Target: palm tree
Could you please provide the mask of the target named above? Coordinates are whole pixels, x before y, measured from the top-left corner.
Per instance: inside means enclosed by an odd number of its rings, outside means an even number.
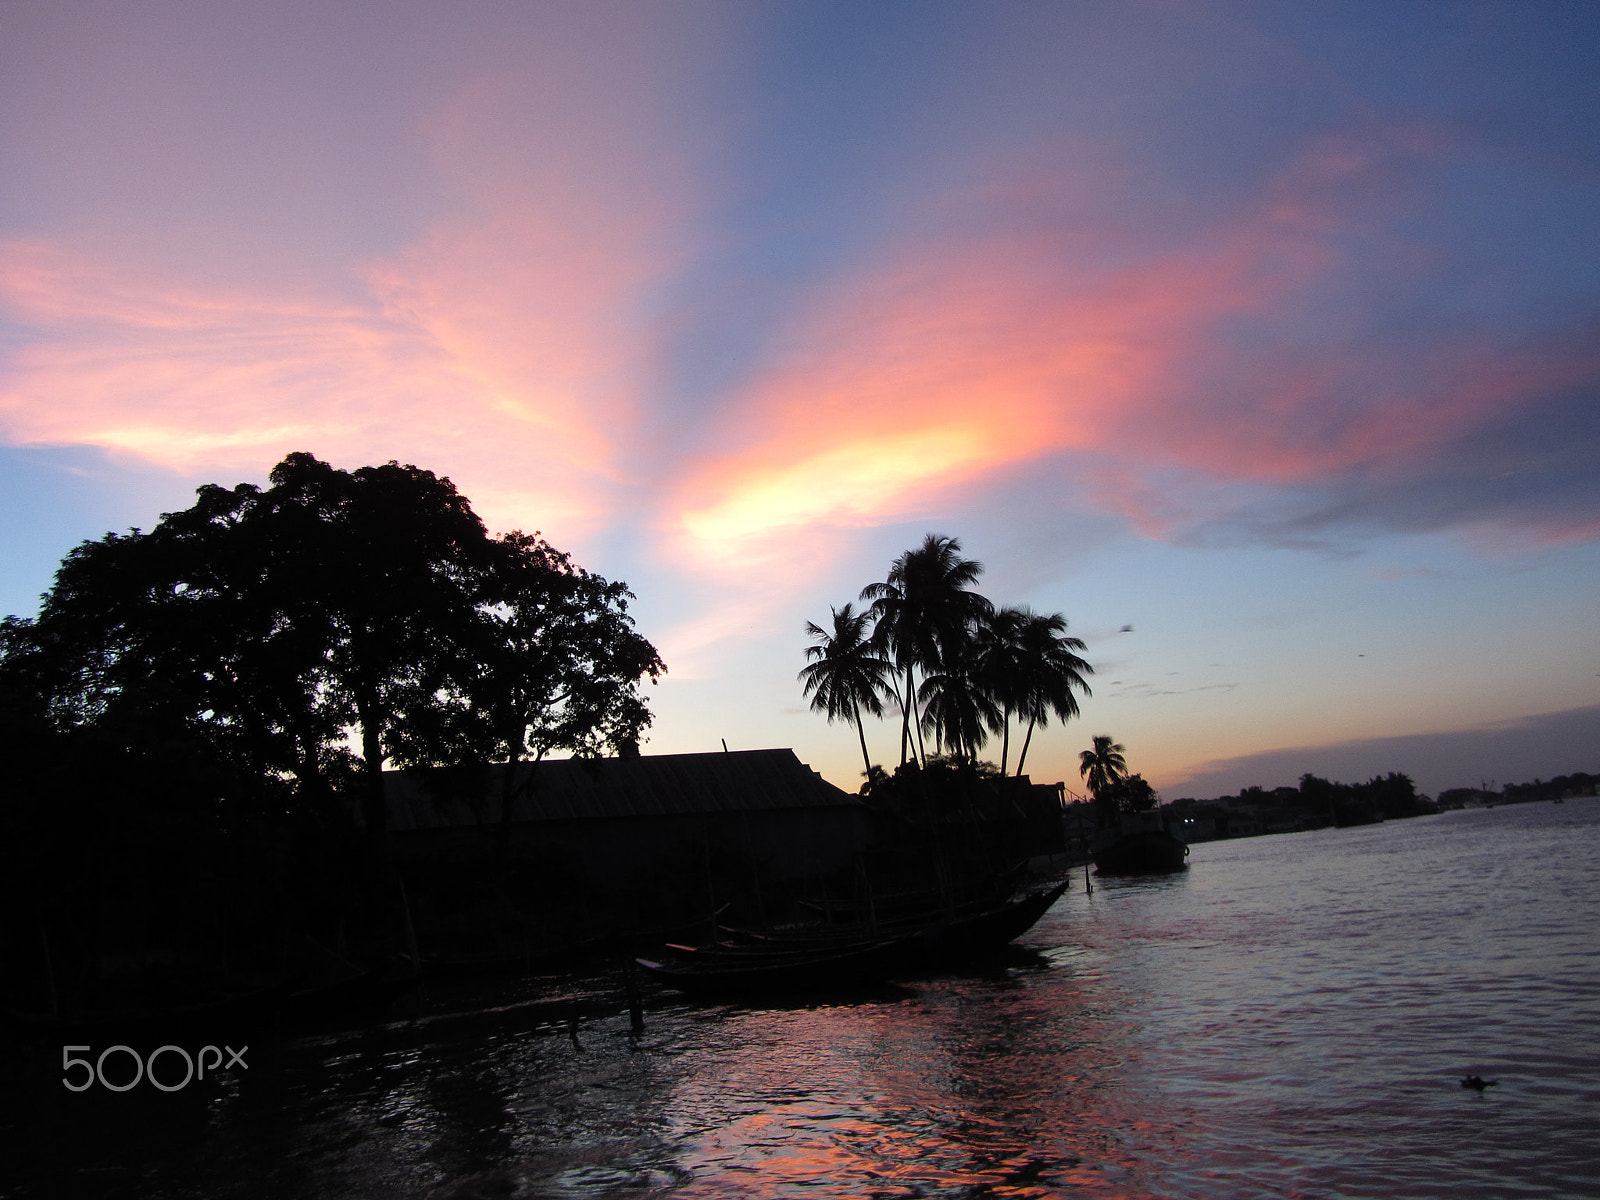
[[[981,676],[980,660],[972,650],[946,650],[942,669],[924,676],[919,693],[923,706],[922,726],[937,736],[940,752],[947,751],[958,758],[974,761],[987,739],[987,732],[1001,723],[1001,711]]]
[[[1019,681],[1025,670],[1020,655],[1020,633],[1023,621],[1031,614],[1024,608],[1008,607],[993,611],[977,623],[973,631],[979,683],[989,700],[992,713],[988,728],[1002,736],[1001,776],[1005,776],[1009,755],[1010,720],[1019,707]]]
[[[917,693],[915,671],[937,672],[949,658],[969,641],[972,624],[993,607],[970,587],[984,570],[980,563],[960,557],[961,543],[955,538],[929,533],[920,547],[903,553],[893,563],[885,582],[871,584],[862,590],[860,600],[872,602],[868,613],[875,623],[874,638],[881,652],[891,656],[897,675],[903,677],[902,704],[902,765],[912,747],[913,729],[920,735],[921,720],[916,718]]]
[[[1073,690],[1078,689],[1086,696],[1092,694],[1084,676],[1093,673],[1093,666],[1073,652],[1087,648],[1082,640],[1066,635],[1067,619],[1060,613],[1045,616],[1024,608],[1018,610],[1014,658],[1018,673],[1015,679],[1015,706],[1019,716],[1026,716],[1029,722],[1016,773],[1020,778],[1035,727],[1047,724],[1052,713],[1063,722],[1080,714]]]
[[[883,713],[881,697],[889,692],[886,680],[893,664],[879,656],[868,632],[869,614],[855,612],[850,602],[832,611],[833,633],[808,620],[805,631],[816,643],[806,648],[806,658],[812,661],[797,676],[804,684],[804,693],[812,698],[811,710],[826,713],[829,723],[841,718],[849,720],[858,730],[864,762],[870,779],[872,768],[862,725],[861,710],[880,717]]]
[[[1080,774],[1084,776],[1089,790],[1098,799],[1102,793],[1111,791],[1126,776],[1125,746],[1113,743],[1110,735],[1095,735],[1091,749],[1080,752]]]

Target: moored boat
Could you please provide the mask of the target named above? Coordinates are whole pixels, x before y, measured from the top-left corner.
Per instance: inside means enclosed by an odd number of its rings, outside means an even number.
[[[1123,875],[1169,873],[1186,869],[1189,847],[1179,839],[1164,831],[1149,829],[1126,834],[1094,853],[1093,858],[1098,874]]]
[[[1006,945],[1032,927],[1066,890],[1066,882],[1022,898],[977,911],[923,920],[893,935],[795,941],[772,939],[695,946],[669,945],[664,958],[635,960],[648,974],[680,990],[701,992],[799,990],[881,980],[917,970],[957,963]]]

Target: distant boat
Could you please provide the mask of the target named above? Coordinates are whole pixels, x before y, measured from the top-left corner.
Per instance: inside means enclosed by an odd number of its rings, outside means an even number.
[[[1186,870],[1189,847],[1171,834],[1158,830],[1143,830],[1126,834],[1092,855],[1098,873],[1106,875],[1125,875],[1167,873]]]

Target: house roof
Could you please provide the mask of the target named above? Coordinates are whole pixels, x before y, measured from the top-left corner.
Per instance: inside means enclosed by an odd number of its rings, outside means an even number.
[[[793,809],[859,807],[862,801],[824,780],[787,749],[760,750],[579,760],[548,760],[536,766],[518,765],[519,795],[513,805],[513,822],[657,817]],[[497,822],[504,766],[492,765],[475,770],[453,769],[384,772],[390,829],[398,832]],[[534,772],[531,786],[521,787]]]

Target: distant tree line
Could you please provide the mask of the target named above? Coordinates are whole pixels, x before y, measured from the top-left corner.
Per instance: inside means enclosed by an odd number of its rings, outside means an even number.
[[[1301,777],[1299,789],[1303,807],[1316,811],[1327,811],[1336,825],[1368,823],[1372,821],[1416,816],[1428,811],[1411,778],[1404,773],[1390,772],[1362,783],[1346,784],[1324,779],[1308,773]]]
[[[1094,670],[1077,652],[1086,648],[1081,640],[1067,635],[1067,619],[1060,614],[1041,615],[1025,607],[997,607],[973,588],[983,565],[962,556],[959,539],[928,533],[921,546],[897,556],[883,581],[866,585],[859,595],[863,611],[848,603],[831,611],[831,629],[808,622],[805,630],[812,640],[800,678],[813,710],[852,725],[858,733],[868,791],[887,775],[868,750],[864,718],[898,715],[900,768],[922,769],[940,758],[974,767],[992,735],[1000,739],[999,777],[1008,773],[1012,728],[1026,726],[1014,773],[1021,776],[1034,731],[1054,718],[1064,721],[1079,714],[1076,692],[1091,693],[1085,677]]]
[[[1348,826],[1421,815],[1438,810],[1427,797],[1418,793],[1413,780],[1407,774],[1391,772],[1354,785],[1330,780],[1308,773],[1302,775],[1299,786],[1268,789],[1258,786],[1245,787],[1237,794],[1206,801],[1187,799],[1174,801],[1172,807],[1179,815],[1226,820],[1241,809],[1255,813],[1266,824],[1280,828],[1309,828],[1332,825]]]
[[[1441,808],[1454,809],[1491,802],[1509,804],[1548,801],[1600,794],[1600,776],[1578,772],[1568,775],[1560,775],[1549,780],[1537,779],[1529,783],[1509,784],[1498,790],[1486,788],[1455,788],[1442,791],[1436,799]]]

